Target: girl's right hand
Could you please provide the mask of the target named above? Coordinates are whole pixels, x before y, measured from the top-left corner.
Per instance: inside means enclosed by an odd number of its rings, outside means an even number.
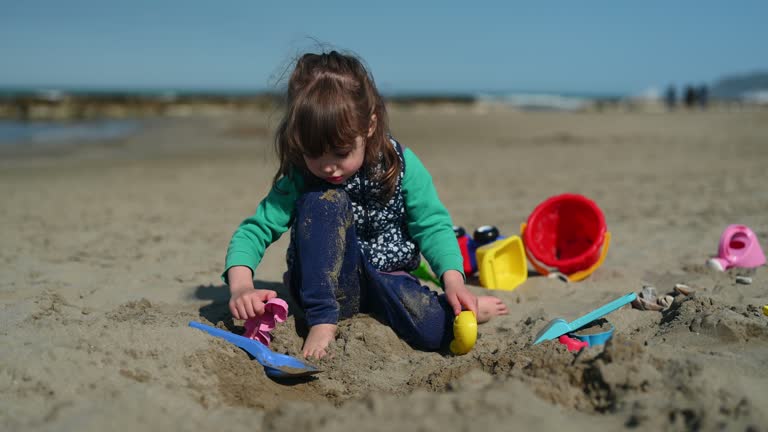
[[[270,290],[261,290],[250,287],[239,289],[232,289],[231,298],[229,304],[230,311],[235,319],[244,319],[259,317],[264,314],[266,302],[271,299],[277,297],[277,292]]]

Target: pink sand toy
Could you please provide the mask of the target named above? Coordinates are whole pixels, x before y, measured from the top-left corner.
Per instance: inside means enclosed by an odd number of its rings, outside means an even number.
[[[285,322],[288,314],[288,305],[284,300],[277,298],[272,298],[265,305],[265,313],[259,318],[250,318],[246,320],[244,326],[246,330],[243,336],[250,339],[257,340],[268,347],[272,337],[270,332],[275,328],[277,322]]]
[[[767,262],[756,235],[748,226],[734,224],[727,227],[721,236],[719,243],[717,256],[709,259],[707,262],[707,266],[716,270],[724,271],[734,267],[745,268],[750,268],[759,267]]]
[[[580,351],[581,349],[589,346],[589,343],[575,338],[572,338],[566,335],[562,335],[558,337],[558,340],[561,344],[566,346],[569,352]]]

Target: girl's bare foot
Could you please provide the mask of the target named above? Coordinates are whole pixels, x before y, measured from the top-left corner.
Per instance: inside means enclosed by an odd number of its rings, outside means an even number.
[[[508,309],[501,299],[493,296],[478,296],[478,318],[477,316],[478,323],[485,323],[495,316],[508,314]]]
[[[327,352],[326,350],[331,341],[334,340],[337,328],[337,325],[333,324],[318,324],[311,327],[303,347],[303,355],[305,358],[310,357],[314,357],[320,359],[326,356]]]

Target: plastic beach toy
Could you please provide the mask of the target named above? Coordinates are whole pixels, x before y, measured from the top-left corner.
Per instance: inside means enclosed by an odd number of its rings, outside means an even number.
[[[476,268],[473,268],[473,258],[470,254],[471,250],[475,248],[471,246],[473,242],[472,238],[468,235],[463,227],[459,226],[452,226],[462,255],[464,273],[468,276],[474,274]]]
[[[450,344],[450,350],[453,354],[462,355],[470,352],[476,343],[477,335],[477,321],[473,312],[469,311],[463,311],[455,317],[453,327],[454,335],[454,339]]]
[[[600,318],[633,301],[637,298],[636,293],[629,293],[604,305],[599,308],[584,315],[569,323],[560,317],[553,320],[538,333],[534,342],[534,345],[547,340],[551,340],[557,338],[562,335],[573,332],[593,321]]]
[[[579,340],[583,342],[586,342],[588,347],[593,346],[604,344],[612,337],[615,329],[612,324],[608,323],[610,327],[609,329],[603,332],[591,334],[581,334],[577,331],[568,335]]]
[[[526,223],[521,225],[521,231],[528,260],[539,273],[546,275],[554,270],[567,275],[570,281],[579,281],[589,276],[604,262],[610,243],[610,233],[607,229],[603,213],[593,201],[581,195],[575,194],[563,194],[549,198],[537,206],[530,215]]]
[[[476,250],[480,282],[482,286],[489,289],[512,290],[526,281],[528,272],[527,263],[522,240],[517,236],[511,236],[480,247]]]
[[[216,337],[222,338],[244,350],[254,357],[264,368],[267,376],[275,378],[289,378],[307,376],[323,372],[311,365],[303,361],[288,355],[276,353],[272,351],[260,342],[226,331],[196,322],[191,321],[188,326],[202,330]]]
[[[267,301],[265,305],[265,312],[260,318],[250,318],[245,321],[244,326],[246,330],[243,336],[248,338],[257,340],[267,346],[269,346],[272,337],[271,332],[275,327],[277,322],[285,322],[288,314],[288,304],[283,300],[278,298],[274,298]]]
[[[490,225],[484,225],[477,228],[471,237],[462,226],[452,226],[463,258],[463,268],[465,275],[469,276],[478,271],[479,260],[477,258],[477,249],[482,246],[504,238],[500,233],[497,227]]]
[[[708,260],[706,264],[710,267],[720,271],[724,271],[734,267],[747,268],[751,268],[758,267],[766,263],[766,259],[755,233],[748,227],[744,225],[729,225],[721,235],[718,247],[718,255]]]
[[[562,344],[565,345],[569,352],[580,351],[581,349],[589,346],[589,343],[575,338],[573,338],[568,335],[562,335],[558,337],[558,341]]]
[[[417,269],[411,272],[411,275],[419,279],[431,282],[438,286],[442,286],[441,281],[436,278],[431,272],[427,263],[422,261]]]

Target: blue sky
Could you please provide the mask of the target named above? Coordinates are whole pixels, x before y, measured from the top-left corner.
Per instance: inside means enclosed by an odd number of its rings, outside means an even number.
[[[40,1],[0,0],[0,52],[3,56],[0,72],[0,86],[46,86],[168,88],[269,88],[296,53],[318,49],[315,40],[359,54],[367,62],[383,92],[416,91],[537,90],[612,93],[635,93],[656,85],[712,82],[722,75],[768,69],[765,44],[768,38],[768,1],[540,1],[436,2],[400,1],[370,2],[226,0]]]

